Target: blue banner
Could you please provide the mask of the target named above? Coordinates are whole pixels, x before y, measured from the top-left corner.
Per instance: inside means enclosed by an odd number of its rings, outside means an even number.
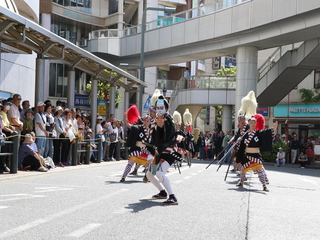
[[[75,94],[75,99],[74,106],[77,107],[88,107],[88,109],[91,105],[90,106],[89,95],[87,94]]]

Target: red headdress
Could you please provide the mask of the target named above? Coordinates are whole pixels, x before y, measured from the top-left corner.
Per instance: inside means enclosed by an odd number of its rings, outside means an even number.
[[[129,124],[134,124],[138,122],[140,115],[139,111],[136,105],[133,105],[127,110],[126,114],[127,120]]]
[[[265,119],[263,115],[259,114],[255,114],[253,117],[255,118],[257,122],[256,125],[255,130],[261,130],[265,129]]]

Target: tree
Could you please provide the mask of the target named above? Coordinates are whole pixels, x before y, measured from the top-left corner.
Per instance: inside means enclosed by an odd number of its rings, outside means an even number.
[[[236,76],[237,72],[237,68],[235,66],[231,66],[227,68],[224,66],[222,66],[220,70],[217,70],[219,71],[215,74],[218,76]]]
[[[220,70],[216,73],[216,76],[236,76],[237,70],[238,69],[234,66],[229,67],[227,68],[223,66],[222,66]],[[220,129],[222,125],[222,106],[215,106],[216,112],[216,114],[217,124]]]
[[[98,87],[97,100],[105,100],[109,101],[110,93],[110,83],[102,80],[98,80]],[[116,86],[115,97],[115,108],[118,108],[119,102],[120,104],[120,99],[121,95],[120,95],[118,90],[120,86]],[[88,84],[86,86],[86,92],[91,95],[90,96],[91,98],[92,81],[90,80]]]
[[[307,89],[303,88],[298,90],[299,94],[300,94],[301,102],[306,104],[310,103],[319,102],[320,100],[320,87],[316,87],[315,89]]]

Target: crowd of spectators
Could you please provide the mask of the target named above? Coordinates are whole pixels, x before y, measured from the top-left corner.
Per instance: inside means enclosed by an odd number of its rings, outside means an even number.
[[[295,163],[300,163],[299,161],[299,157],[302,153],[306,156],[307,160],[304,164],[313,164],[314,162],[314,145],[318,143],[320,144],[320,139],[315,138],[317,137],[309,136],[306,141],[304,138],[300,137],[300,139],[299,140],[295,132],[292,132],[294,133],[288,135],[284,134],[281,136],[281,140],[279,133],[275,138],[274,143],[281,142],[283,142],[288,148],[287,147],[286,159],[286,163],[297,164]]]
[[[228,143],[233,136],[231,130],[228,130],[225,134],[222,130],[214,129],[213,133],[209,131],[205,132],[200,132],[199,137],[196,142],[197,150],[196,157],[202,160],[206,159],[211,160],[215,158],[221,158],[227,150]],[[290,163],[295,164],[299,163],[299,157],[303,152],[307,158],[306,164],[310,164],[314,163],[313,156],[314,158],[314,144],[319,143],[320,145],[320,140],[312,136],[308,137],[306,141],[301,137],[299,140],[294,132],[290,135],[282,134],[276,134],[273,142],[275,144],[280,142],[287,146],[286,159],[285,163]],[[231,161],[231,152],[226,158],[226,162]],[[224,148],[226,151],[221,152]]]
[[[36,170],[44,172],[53,167],[58,166],[62,167],[71,165],[72,156],[71,151],[76,138],[82,143],[86,138],[90,143],[92,151],[97,148],[95,143],[98,138],[102,138],[102,143],[99,148],[101,158],[100,161],[115,161],[116,157],[116,151],[117,142],[123,143],[124,133],[122,121],[115,120],[113,113],[106,121],[101,116],[97,116],[97,122],[94,136],[91,128],[90,117],[87,113],[78,108],[67,109],[62,106],[62,102],[58,100],[54,107],[49,99],[44,102],[40,101],[32,109],[28,100],[22,101],[20,94],[16,94],[11,98],[4,100],[0,103],[0,138],[1,142],[0,147],[2,153],[8,153],[12,152],[12,144],[4,144],[5,139],[9,140],[12,135],[18,135],[19,140],[18,164],[19,170]],[[10,171],[10,156],[0,156],[0,174],[6,172]],[[84,154],[78,152],[77,159],[77,163],[81,165],[84,161]],[[97,161],[98,154],[94,150],[90,159],[93,162]],[[81,145],[79,143],[78,150],[85,148],[85,144]]]

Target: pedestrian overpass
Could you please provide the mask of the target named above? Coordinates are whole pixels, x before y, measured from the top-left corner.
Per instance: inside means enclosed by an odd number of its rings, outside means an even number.
[[[249,0],[239,4],[219,6],[209,5],[185,11],[147,23],[147,30],[145,34],[145,67],[165,65],[189,61],[236,54],[239,46],[252,46],[260,50],[301,42],[307,42],[300,49],[290,51],[273,66],[264,73],[258,81],[256,93],[259,105],[274,106],[294,88],[311,71],[320,67],[319,60],[314,60],[318,56],[317,40],[320,36],[320,0],[292,0],[288,1],[266,0]],[[112,62],[116,65],[125,62],[132,64],[139,64],[141,45],[141,25],[131,28],[120,30],[112,29],[93,31],[87,49],[99,56]],[[235,90],[224,90],[223,94],[218,89],[181,89],[181,93],[177,93],[176,99],[172,104],[172,111],[182,105],[206,105],[201,99],[205,96],[215,105],[226,96],[230,98],[230,102],[234,101],[230,92]],[[101,38],[100,31],[106,31],[106,37]],[[213,95],[221,96],[219,98],[209,98]]]

